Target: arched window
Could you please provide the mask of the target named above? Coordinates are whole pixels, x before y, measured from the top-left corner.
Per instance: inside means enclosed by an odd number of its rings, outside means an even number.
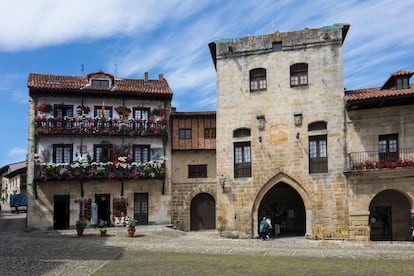
[[[252,69],[250,72],[250,90],[251,92],[255,91],[266,90],[267,85],[266,76],[266,69],[262,68],[255,68],[257,69]]]
[[[327,129],[327,122],[323,121],[319,121],[311,123],[308,126],[308,131],[325,130]]]
[[[290,83],[291,87],[300,86],[304,86],[308,85],[308,64],[306,63],[297,63],[290,66]]]
[[[249,128],[239,128],[233,131],[233,138],[244,137],[249,137],[251,134],[251,132]]]

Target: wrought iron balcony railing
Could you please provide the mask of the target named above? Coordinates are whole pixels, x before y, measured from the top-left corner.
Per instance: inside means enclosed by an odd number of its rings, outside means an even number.
[[[90,163],[74,162],[70,164],[68,163],[49,163],[35,164],[34,170],[35,172],[35,179],[47,181],[72,180],[101,179],[103,178],[112,179],[139,179],[143,178],[148,179],[163,179],[165,175],[165,161],[149,161],[151,162],[139,163],[126,163],[100,162],[98,163],[94,162]]]
[[[156,120],[151,120],[147,121],[136,119],[123,120],[121,119],[107,119],[103,118],[81,117],[49,118],[37,116],[34,121],[36,133],[42,135],[50,135],[48,134],[57,135],[64,135],[68,134],[73,135],[85,134],[104,135],[138,136],[161,136],[166,134],[167,128],[167,121],[165,117],[160,118]]]
[[[410,148],[408,149],[399,149],[398,151],[394,152],[381,153],[377,151],[354,152],[348,154],[347,166],[346,171],[362,171],[367,170],[386,169],[386,168],[390,169],[400,167],[410,167],[414,168],[414,149]]]

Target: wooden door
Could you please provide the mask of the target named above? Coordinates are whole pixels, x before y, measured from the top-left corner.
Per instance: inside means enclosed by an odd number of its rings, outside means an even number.
[[[140,225],[147,225],[148,223],[148,193],[134,193],[134,218],[138,221],[137,224]]]
[[[191,230],[215,229],[216,225],[215,216],[216,216],[215,211],[215,202],[214,198],[210,195],[206,193],[201,193],[194,197],[191,203]]]

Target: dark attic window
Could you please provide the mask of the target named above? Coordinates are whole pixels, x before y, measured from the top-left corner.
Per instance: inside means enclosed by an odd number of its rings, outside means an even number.
[[[397,78],[396,81],[396,88],[399,89],[408,89],[409,87],[409,78],[407,77],[403,77],[401,78]]]
[[[92,79],[92,86],[95,87],[109,87],[109,80],[101,79]]]

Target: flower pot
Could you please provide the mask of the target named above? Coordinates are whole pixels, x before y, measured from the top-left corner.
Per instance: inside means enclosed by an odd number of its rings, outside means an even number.
[[[133,237],[135,233],[135,228],[128,228],[128,237]]]
[[[107,230],[100,230],[100,236],[102,236],[102,237],[107,235]]]
[[[84,228],[79,228],[78,226],[77,231],[77,235],[79,236],[83,236],[84,230]]]

